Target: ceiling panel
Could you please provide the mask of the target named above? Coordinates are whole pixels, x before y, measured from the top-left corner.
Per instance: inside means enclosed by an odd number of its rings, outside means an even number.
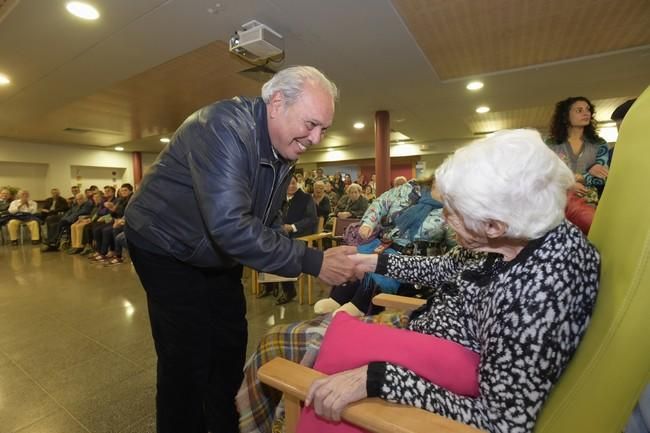
[[[498,112],[491,112],[483,114],[475,114],[465,118],[465,122],[474,135],[479,135],[484,134],[502,129],[523,128],[532,128],[547,131],[550,124],[550,120],[554,110],[554,105],[546,105],[544,106],[534,107]],[[632,97],[622,97],[618,98],[611,98],[591,101],[594,105],[596,109],[595,119],[600,122],[606,122],[610,120],[611,114],[615,108]]]
[[[445,80],[518,68],[598,54],[650,44],[650,0],[543,0],[491,0],[487,1],[465,0],[393,0],[394,5],[438,75]]]
[[[24,122],[0,131],[0,135],[28,140],[108,146],[173,132],[186,117],[197,109],[214,101],[235,96],[233,89],[252,95],[259,94],[261,83],[240,75],[239,71],[252,67],[230,55],[225,42],[217,41],[132,77],[91,95],[77,100],[47,114],[38,122]]]

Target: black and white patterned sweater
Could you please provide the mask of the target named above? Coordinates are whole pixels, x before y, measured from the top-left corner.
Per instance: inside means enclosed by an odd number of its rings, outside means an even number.
[[[479,353],[479,396],[475,398],[460,396],[438,386],[402,367],[387,363],[371,363],[368,370],[368,393],[386,400],[414,406],[452,418],[490,432],[515,433],[532,431],[538,414],[553,385],[562,374],[585,332],[597,295],[600,260],[598,252],[574,225],[565,221],[541,238],[530,242],[513,261],[504,262],[498,254],[473,253],[460,247],[455,248],[445,255],[436,257],[380,256],[377,272],[405,281],[416,282],[439,288],[423,308],[414,313],[408,326],[411,330],[455,341]]]

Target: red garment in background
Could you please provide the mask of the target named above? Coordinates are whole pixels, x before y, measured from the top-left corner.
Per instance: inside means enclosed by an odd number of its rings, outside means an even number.
[[[574,224],[586,235],[587,235],[593,220],[596,209],[594,205],[589,204],[581,197],[577,196],[574,191],[569,191],[567,198],[567,205],[565,211],[565,218]]]

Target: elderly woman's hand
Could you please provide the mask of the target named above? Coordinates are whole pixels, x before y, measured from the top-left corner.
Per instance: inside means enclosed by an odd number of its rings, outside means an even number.
[[[369,238],[369,237],[372,233],[372,229],[370,226],[363,224],[359,229],[359,236],[364,240]]]
[[[581,197],[585,195],[588,191],[586,187],[581,183],[579,182],[575,182],[573,186],[573,189],[577,195]]]
[[[337,215],[338,218],[349,218],[353,215],[349,212],[339,212]]]
[[[358,279],[362,279],[366,273],[370,273],[375,272],[377,267],[378,255],[376,254],[362,254],[359,253],[348,256],[350,260],[354,262],[355,266],[355,274]]]
[[[358,401],[367,397],[366,383],[367,379],[367,366],[363,366],[356,369],[350,370],[314,381],[309,390],[305,402],[305,406],[313,406],[317,415],[328,420],[337,422],[341,420],[341,414],[344,408],[349,404]]]
[[[589,169],[589,173],[593,176],[598,177],[596,178],[606,179],[608,175],[608,169],[604,166],[599,164],[595,164]]]

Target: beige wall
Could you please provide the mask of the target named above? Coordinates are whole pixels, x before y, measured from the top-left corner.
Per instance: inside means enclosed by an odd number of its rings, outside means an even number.
[[[22,170],[0,173],[0,185],[8,184],[17,187],[29,187],[32,197],[36,199],[44,198],[49,196],[49,190],[53,187],[59,188],[64,196],[69,195],[70,188],[76,181],[74,167],[81,168],[82,177],[80,181],[83,187],[87,187],[91,184],[104,180],[111,184],[112,178],[104,179],[98,179],[94,173],[92,179],[84,179],[83,174],[83,168],[87,166],[88,172],[97,173],[97,169],[106,168],[116,169],[121,175],[120,181],[133,183],[133,178],[131,154],[113,151],[98,150],[39,143],[20,142],[0,138],[0,162],[3,166],[10,165],[24,168]]]

